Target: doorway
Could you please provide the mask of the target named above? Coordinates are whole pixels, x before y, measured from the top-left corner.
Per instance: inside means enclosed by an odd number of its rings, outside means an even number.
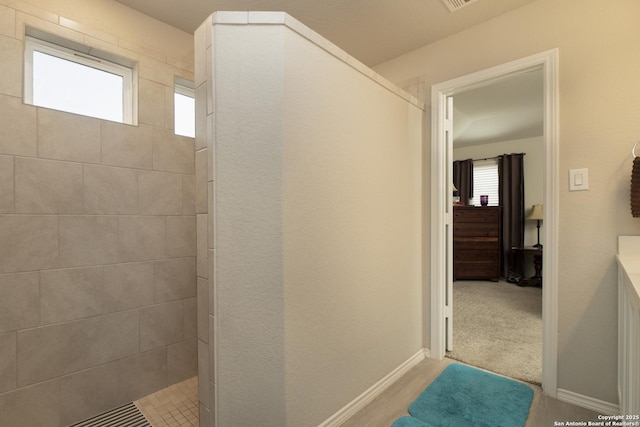
[[[445,356],[447,340],[451,336],[453,321],[451,275],[451,244],[453,211],[451,185],[452,136],[451,97],[455,94],[490,85],[505,79],[540,68],[543,74],[544,106],[543,142],[544,146],[544,193],[545,221],[544,227],[545,257],[543,268],[544,285],[543,292],[543,330],[542,385],[545,393],[554,397],[557,393],[557,213],[557,174],[558,147],[557,124],[557,49],[555,49],[441,83],[432,86],[431,103],[432,109],[431,162],[432,193],[431,200],[431,334],[430,350],[432,358],[440,359]]]

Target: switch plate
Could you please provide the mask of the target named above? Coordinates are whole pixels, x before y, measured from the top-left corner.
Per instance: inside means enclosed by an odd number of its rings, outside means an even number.
[[[578,191],[589,190],[588,168],[584,168],[582,169],[573,169],[569,170],[569,191]]]

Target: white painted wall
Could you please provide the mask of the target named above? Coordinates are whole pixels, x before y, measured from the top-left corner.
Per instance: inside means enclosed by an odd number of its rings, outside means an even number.
[[[284,14],[220,13],[213,16],[212,78],[214,98],[209,150],[215,163],[213,172],[214,200],[210,220],[214,228],[215,280],[210,289],[216,297],[214,340],[217,367],[210,373],[216,393],[218,425],[307,426],[320,424],[422,349],[422,234],[421,107],[385,81],[310,30]],[[253,23],[277,25],[246,25],[248,15]]]
[[[350,401],[422,348],[421,259],[421,110],[296,33],[289,31],[286,35],[286,52],[283,185],[284,203],[284,266],[287,396],[288,426],[314,426]]]
[[[518,9],[378,66],[375,70],[394,82],[413,87],[416,91],[428,94],[431,85],[554,48],[559,48],[559,193],[558,362],[558,388],[605,402],[616,403],[617,342],[616,269],[615,260],[617,236],[640,234],[640,223],[630,215],[629,186],[632,161],[630,151],[640,134],[639,107],[640,82],[636,71],[640,66],[637,44],[640,34],[637,18],[640,14],[640,3],[633,0],[608,1],[604,0],[538,0]],[[590,191],[568,192],[568,169],[589,168]],[[430,144],[430,133],[426,132],[426,147]],[[426,127],[431,126],[427,116]]]

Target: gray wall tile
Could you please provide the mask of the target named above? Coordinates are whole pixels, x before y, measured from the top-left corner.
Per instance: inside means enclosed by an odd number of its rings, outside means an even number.
[[[0,333],[8,332],[37,326],[40,322],[40,302],[39,275],[36,271],[27,273],[5,274],[0,275]]]
[[[186,340],[167,346],[167,356],[168,380],[169,384],[174,384],[185,380],[197,375],[197,343],[195,338]]]
[[[3,77],[0,80],[0,93],[17,97],[22,97],[22,90],[23,46],[21,40],[5,37],[0,37],[0,57],[4,59],[0,63],[0,75]]]
[[[209,378],[209,346],[201,340],[198,340],[198,393],[199,401],[207,405],[209,400],[208,398],[209,390],[208,386]]]
[[[38,112],[38,156],[42,158],[65,160],[92,163],[100,163],[101,157],[100,126],[100,120],[84,116],[41,108]]]
[[[16,157],[15,162],[15,204],[16,212],[23,213],[84,213],[83,198],[83,178],[82,165],[75,163]]]
[[[183,175],[183,183],[182,214],[185,215],[195,215],[195,177],[191,175]]]
[[[178,136],[174,135],[172,130],[168,129],[154,128],[153,139],[153,164],[154,170],[190,174],[194,174],[195,168],[195,161],[194,140],[191,138]]]
[[[196,216],[169,216],[167,219],[167,257],[175,257],[196,256]]]
[[[215,229],[215,219],[211,219],[215,217],[215,187],[213,182],[208,182],[208,208],[207,215],[210,217],[207,220],[207,230],[208,234],[207,241],[207,248],[214,249],[215,247],[214,233]]]
[[[208,174],[207,169],[207,149],[199,150],[195,155],[195,163],[196,195],[196,212],[199,214],[207,213],[208,206],[207,201],[207,186],[208,182],[207,178]]]
[[[197,279],[197,337],[205,343],[208,343],[208,327],[209,305],[209,280],[199,277]]]
[[[182,215],[182,200],[183,196],[182,175],[170,173],[139,171],[138,176],[139,212],[143,215]]]
[[[142,169],[152,169],[152,127],[145,125],[133,126],[114,122],[104,121],[101,124],[102,158],[102,163],[108,165],[128,167]]]
[[[165,86],[163,85],[146,79],[140,78],[138,82],[139,86],[138,100],[139,104],[139,109],[138,120],[140,124],[144,124],[162,127],[165,125]]]
[[[183,306],[183,302],[180,300],[173,302],[167,303],[140,309],[141,310],[140,327],[140,350],[143,352],[183,340],[184,335]]]
[[[208,425],[215,427],[217,423],[216,422],[216,405],[217,397],[216,399],[217,388],[216,384],[211,380],[208,382],[209,390],[209,401],[207,406],[210,416],[208,421]]]
[[[84,165],[84,188],[86,213],[91,214],[138,214],[138,197],[137,171],[130,169],[106,166]]]
[[[122,216],[118,218],[119,222],[119,229],[118,240],[120,259],[123,262],[140,261],[144,260],[161,259],[165,257],[166,249],[166,222],[164,217],[152,216]]]
[[[121,383],[120,394],[128,400],[135,400],[168,386],[167,371],[167,355],[166,346],[156,350],[143,353],[135,356],[120,360],[119,364]]]
[[[215,382],[216,380],[215,373],[216,375],[216,360],[215,358],[216,350],[215,346],[217,334],[217,321],[216,317],[210,315],[209,318],[209,356],[208,360],[209,364],[208,368],[209,370],[209,380]]]
[[[155,290],[154,277],[154,267],[152,262],[140,262],[136,263],[116,264],[104,266],[104,283],[107,296],[109,311],[117,311],[146,306],[154,304],[154,294]]]
[[[207,116],[207,129],[208,136],[206,141],[207,143],[207,152],[208,174],[208,182],[214,181],[215,171],[215,146],[214,142],[215,128],[215,122],[214,113]]]
[[[22,40],[12,40],[13,32],[0,39],[0,72],[4,77],[0,83],[0,275],[0,425],[60,427],[75,422],[196,374],[196,271],[195,166],[194,139],[173,136],[173,87],[141,79],[139,126],[131,126],[22,104]],[[170,303],[155,305],[157,288]]]
[[[215,249],[208,249],[208,256],[209,278],[209,312],[212,316],[217,314],[217,298],[215,274]]]
[[[207,407],[204,406],[204,404],[200,404],[199,407],[199,427],[209,427],[211,426],[210,421],[210,413]]]
[[[91,267],[41,271],[41,318],[42,324],[49,324],[78,319],[105,313],[107,309],[106,293],[103,276],[103,267]]]
[[[27,330],[18,331],[18,386],[21,387],[57,377],[89,367],[89,361],[87,355],[87,342],[84,321],[75,321]]]
[[[60,410],[61,406],[60,383],[58,379],[46,382],[0,395],[0,425],[4,426],[19,427],[30,427],[34,426],[43,427],[60,427],[61,423]]]
[[[0,234],[3,240],[0,250],[0,273],[37,270],[57,267],[58,261],[58,218],[54,216],[10,215],[0,215]]]
[[[206,84],[198,86],[195,90],[195,101],[196,111],[195,120],[196,132],[195,149],[200,150],[207,147],[207,125],[206,121],[207,117],[206,110],[207,112],[207,89]]]
[[[11,156],[0,155],[0,213],[14,213],[14,158]]]
[[[15,389],[17,386],[17,363],[16,356],[17,352],[16,341],[16,333],[10,333],[8,334],[0,334],[0,394]]]
[[[209,271],[208,270],[208,257],[207,253],[208,237],[208,214],[197,214],[197,221],[197,273],[199,277],[208,278]]]
[[[196,297],[183,300],[184,304],[184,338],[197,338],[197,304]]]
[[[66,426],[86,419],[127,403],[119,393],[119,375],[118,362],[104,365],[69,375],[61,378],[60,393],[63,404],[61,406],[61,425]]]
[[[195,374],[196,352],[196,271],[195,166],[194,139],[173,136],[173,64],[162,64],[170,83],[140,79],[139,127],[23,104],[22,99],[23,41],[12,38],[15,32],[6,30],[0,37],[0,143],[0,352],[0,426],[64,426],[154,391]],[[170,303],[155,306],[157,288]],[[11,5],[3,13],[17,14]]]
[[[0,9],[0,21],[2,25],[0,29],[0,34],[6,36],[10,38],[14,38],[16,33],[15,16],[15,10],[11,9],[4,7]]]
[[[196,288],[195,257],[187,257],[157,261],[154,263],[155,271],[155,288],[156,302],[161,303],[196,296]]]
[[[170,82],[165,82],[166,86],[164,87],[165,93],[164,101],[165,99],[164,118],[165,128],[173,130],[175,129],[174,100],[174,95],[175,91],[174,86],[174,81]]]
[[[60,267],[86,266],[113,263],[119,261],[118,248],[118,218],[110,216],[60,216]]]
[[[134,355],[139,352],[139,312],[136,310],[129,310],[91,318],[85,321],[87,341],[87,355],[89,364],[93,366]]]

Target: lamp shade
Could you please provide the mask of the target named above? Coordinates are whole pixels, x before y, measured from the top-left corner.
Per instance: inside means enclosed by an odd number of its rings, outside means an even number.
[[[543,218],[543,205],[539,204],[535,204],[537,205],[533,205],[531,210],[529,214],[526,218],[528,220],[542,220]]]
[[[458,190],[456,186],[454,186],[456,185],[452,183],[452,190],[453,192],[457,192]]]

